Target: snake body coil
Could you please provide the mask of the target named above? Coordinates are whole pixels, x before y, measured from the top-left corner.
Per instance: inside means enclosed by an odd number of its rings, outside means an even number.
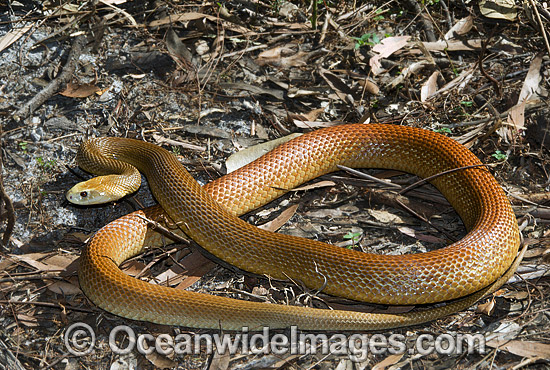
[[[468,234],[461,240],[442,249],[420,254],[396,256],[367,254],[301,238],[264,231],[248,224],[236,217],[276,198],[290,189],[321,175],[337,170],[337,165],[394,169],[428,177],[448,170],[482,164],[469,150],[451,139],[430,131],[402,126],[350,124],[318,130],[301,136],[279,147],[252,163],[203,187],[194,180],[172,154],[152,144],[129,139],[113,138],[91,139],[82,144],[77,159],[82,169],[99,174],[116,173],[136,177],[134,166],[146,175],[153,193],[160,205],[128,215],[107,225],[97,233],[82,254],[79,276],[82,289],[93,302],[110,312],[133,319],[186,326],[237,330],[244,326],[254,329],[266,325],[275,328],[297,325],[300,329],[343,330],[367,330],[415,324],[437,318],[468,306],[505,281],[518,250],[519,234],[517,222],[503,190],[485,167],[468,168],[444,174],[431,181],[451,203],[465,224]],[[153,285],[123,274],[118,267],[124,260],[139,253],[153,237],[144,218],[159,219],[164,212],[187,234],[211,254],[243,270],[280,279],[300,281],[313,290],[324,287],[323,292],[352,299],[382,304],[412,305],[457,300],[449,305],[425,311],[389,315],[327,310],[241,301]],[[68,194],[69,199],[88,194],[93,190],[80,187]],[[133,189],[124,178],[115,185]]]

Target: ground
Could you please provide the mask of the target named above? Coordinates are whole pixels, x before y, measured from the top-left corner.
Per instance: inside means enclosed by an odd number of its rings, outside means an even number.
[[[105,0],[98,2],[0,2],[0,79],[1,145],[0,232],[5,241],[0,253],[0,368],[13,369],[283,368],[287,369],[440,368],[548,368],[550,359],[548,253],[550,234],[550,142],[548,98],[550,47],[548,40],[549,9],[533,0],[518,8],[491,2],[450,3],[446,1],[302,2],[268,1],[186,2]],[[86,241],[101,227],[127,213],[155,203],[145,182],[137,193],[110,204],[91,207],[75,206],[65,201],[65,191],[89,175],[78,168],[74,161],[79,144],[87,138],[103,136],[131,137],[155,143],[173,152],[201,185],[226,174],[229,155],[287,135],[347,122],[380,123],[414,126],[439,132],[464,144],[487,165],[510,199],[528,250],[514,278],[495,293],[466,310],[426,324],[394,330],[365,333],[371,341],[386,341],[378,352],[372,345],[363,357],[339,353],[322,354],[320,342],[317,353],[208,353],[208,344],[202,343],[195,354],[117,353],[109,347],[109,332],[121,324],[140,334],[162,335],[221,334],[217,331],[165,326],[125,319],[100,310],[78,289],[78,258]],[[426,184],[402,197],[377,180],[354,177],[342,171],[316,180],[308,188],[292,192],[242,217],[249,222],[276,230],[282,224],[281,231],[371,253],[394,254],[421,252],[438,248],[466,234],[458,216],[435,189]],[[285,304],[399,312],[399,307],[373,307],[307,290],[298,282],[279,282],[219,265],[204,258],[189,241],[150,251],[122,265],[126,273],[181,288],[243,299]],[[80,356],[70,352],[64,340],[74,323],[86,323],[96,332],[94,352]],[[445,350],[435,339],[452,342],[465,335],[482,335],[484,346],[474,345],[471,352]],[[367,173],[405,186],[417,180],[410,175],[371,169]],[[419,351],[415,344],[427,337],[434,350]],[[390,351],[394,339],[406,345],[407,351]],[[115,337],[120,347],[127,344],[127,331]],[[397,201],[405,202],[414,212],[406,212]],[[269,333],[291,335],[290,330]],[[429,224],[416,216],[427,216]]]

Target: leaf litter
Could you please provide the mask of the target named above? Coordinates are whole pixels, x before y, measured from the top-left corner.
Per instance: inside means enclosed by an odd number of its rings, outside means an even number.
[[[5,200],[0,203],[0,231],[9,236],[9,243],[0,253],[1,365],[11,369],[41,368],[185,368],[312,368],[444,368],[548,366],[548,345],[549,245],[550,138],[548,103],[549,55],[546,36],[550,15],[542,3],[529,2],[519,9],[504,1],[486,1],[469,8],[446,1],[418,3],[392,1],[317,3],[317,30],[312,27],[313,8],[303,2],[229,1],[222,3],[135,2],[105,0],[94,5],[90,2],[44,3],[42,7],[16,2],[0,16],[2,147],[2,187],[11,200],[15,220],[12,233],[6,232],[11,208]],[[430,324],[384,332],[404,334],[409,345],[422,333],[485,333],[488,354],[429,356],[406,352],[399,355],[370,353],[365,361],[353,363],[347,356],[311,354],[304,356],[200,355],[172,358],[134,353],[113,358],[104,334],[119,323],[131,324],[138,332],[173,334],[188,330],[127,321],[97,309],[79,291],[76,273],[82,243],[98,228],[124,214],[154,203],[145,183],[138,193],[118,203],[90,209],[64,204],[64,191],[87,175],[72,168],[78,143],[88,136],[129,136],[157,143],[176,154],[199,182],[205,183],[223,174],[231,153],[243,153],[245,163],[256,156],[240,150],[299,132],[345,122],[401,123],[431,129],[459,139],[478,155],[508,192],[531,253],[508,284],[476,307]],[[456,215],[429,185],[408,194],[405,204],[445,231],[444,235],[398,206],[403,200],[375,180],[333,174],[294,190],[280,200],[244,217],[252,223],[373,253],[400,254],[434,249],[447,243],[447,234],[458,239],[464,232]],[[151,251],[122,265],[126,272],[155,283],[238,298],[384,312],[387,308],[348,302],[304,289],[299,282],[277,282],[265,277],[250,277],[217,265],[185,243],[179,247]],[[93,355],[68,359],[61,335],[69,323],[80,321],[95,323],[102,340]],[[391,173],[391,182],[407,186],[415,179],[403,174]],[[67,84],[52,84],[66,70]],[[78,49],[78,36],[86,37],[85,47]],[[504,336],[500,334],[509,323],[516,325]],[[41,104],[29,104],[34,96],[41,96]],[[384,172],[370,170],[370,175],[384,177]]]

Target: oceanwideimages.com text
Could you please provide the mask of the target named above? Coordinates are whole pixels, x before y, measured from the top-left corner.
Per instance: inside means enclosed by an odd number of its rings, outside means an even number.
[[[436,335],[422,334],[412,340],[401,334],[342,334],[304,333],[293,327],[284,333],[270,333],[270,329],[265,326],[261,332],[250,332],[246,326],[237,334],[193,334],[185,333],[176,335],[162,334],[155,336],[151,334],[137,334],[130,326],[120,325],[111,330],[109,337],[109,346],[115,354],[126,354],[136,350],[145,355],[154,352],[168,356],[211,353],[216,352],[223,354],[272,354],[276,355],[293,354],[305,355],[309,354],[336,355],[348,355],[353,361],[364,361],[370,353],[374,355],[400,354],[405,353],[427,355],[433,353],[445,355],[468,354],[475,352],[483,354],[485,350],[485,337],[481,334],[466,334],[448,333]],[[84,355],[92,352],[96,345],[96,336],[90,325],[83,323],[74,323],[66,331],[64,337],[65,344],[70,353],[77,355]]]

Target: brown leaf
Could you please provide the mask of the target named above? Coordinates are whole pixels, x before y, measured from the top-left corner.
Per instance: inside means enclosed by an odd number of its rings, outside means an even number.
[[[246,165],[272,150],[278,146],[295,138],[302,135],[298,133],[294,133],[286,136],[263,143],[256,145],[250,147],[237,152],[231,155],[226,161],[225,166],[226,164],[227,173],[230,173]]]
[[[270,231],[274,231],[273,232],[277,230],[282,226],[293,216],[296,211],[298,207],[298,205],[292,205],[281,213],[280,215],[273,220],[265,223],[265,224],[258,226],[259,228]]]
[[[422,86],[421,89],[421,102],[425,102],[428,98],[435,94],[437,90],[437,79],[439,75],[439,71],[435,71]]]
[[[418,240],[433,243],[444,243],[447,241],[446,240],[436,237],[437,236],[428,235],[420,233],[413,229],[408,227],[397,227],[397,229],[401,232],[406,235],[414,238]]]
[[[60,268],[58,269],[65,270],[80,257],[76,256],[78,255],[61,254],[63,255],[54,255],[43,260],[42,262],[47,264],[51,266],[56,266]]]
[[[264,51],[259,54],[255,61],[259,66],[268,65],[276,65],[274,66],[280,65],[282,59],[287,56],[294,54],[296,51],[290,48],[281,45]]]
[[[150,276],[151,272],[148,270],[144,271],[144,269],[148,266],[143,263],[139,261],[133,260],[125,262],[122,264],[121,269],[123,271],[127,274],[134,277],[138,276]]]
[[[400,353],[402,354],[396,354],[390,355],[380,362],[375,365],[372,369],[373,370],[383,370],[387,368],[387,367],[395,364],[403,357],[404,353]]]
[[[315,128],[329,127],[332,126],[341,125],[342,123],[341,121],[319,122],[321,121],[305,121],[297,119],[293,119],[292,122],[296,127],[301,128],[310,128],[308,129]]]
[[[18,322],[28,327],[38,327],[39,325],[38,321],[36,317],[23,314],[17,314],[17,316]]]
[[[0,260],[0,271],[7,271],[8,268],[16,263],[12,258],[6,258],[2,260]]]
[[[206,14],[195,12],[189,12],[180,14],[171,15],[161,19],[153,21],[148,25],[151,27],[155,27],[178,22],[187,22],[195,20],[205,19],[210,21],[216,23],[220,20],[224,26],[226,28],[239,33],[246,34],[253,34],[255,33],[246,28],[228,21],[222,20],[214,16]]]
[[[320,73],[323,78],[342,101],[349,103],[348,95],[354,97],[355,93],[349,86],[348,83],[344,82],[340,77],[326,69],[320,68]]]
[[[491,315],[494,309],[495,301],[492,299],[491,298],[488,302],[480,304],[478,304],[476,311],[477,312],[485,314],[489,316]]]
[[[96,85],[84,83],[85,84],[68,83],[65,90],[58,94],[68,97],[77,98],[84,98],[88,97],[101,90]]]
[[[500,350],[504,350],[522,357],[533,357],[550,358],[550,344],[548,344],[532,341],[510,340],[511,341],[506,340],[492,339],[486,343],[486,345],[493,348],[497,348]]]
[[[394,37],[389,37],[384,39],[378,44],[373,47],[372,51],[378,54],[369,59],[369,63],[375,75],[382,73],[382,68],[380,62],[381,59],[386,58],[402,48],[406,45],[411,36],[396,36]]]
[[[12,257],[26,263],[31,266],[35,268],[39,272],[56,271],[61,270],[58,266],[53,267],[38,261],[42,259],[47,255],[44,253],[30,253],[32,254],[18,255],[9,255]]]
[[[376,219],[378,221],[382,223],[391,224],[403,224],[404,222],[402,218],[385,210],[381,210],[369,209],[368,211],[369,215]]]
[[[161,369],[166,369],[173,368],[178,365],[178,363],[161,354],[156,352],[157,351],[152,351],[152,352],[145,355],[145,357],[156,367],[154,368]],[[166,348],[167,351],[170,348]]]
[[[195,78],[194,71],[198,66],[194,63],[192,54],[184,43],[180,39],[179,37],[171,27],[166,34],[166,45],[169,52],[171,56],[174,60],[179,66],[183,70],[189,73],[188,79]]]
[[[292,189],[292,191],[302,191],[315,189],[325,187],[329,187],[334,186],[337,184],[332,181],[324,180],[326,181],[321,181],[311,184]]]
[[[179,263],[186,268],[188,276],[183,279],[176,287],[176,289],[185,289],[192,285],[199,280],[203,275],[207,273],[217,265],[197,251],[195,251],[187,256]]]
[[[319,115],[325,111],[325,108],[320,108],[314,109],[307,113],[298,114],[288,113],[287,118],[290,122],[292,119],[296,119],[306,121],[315,121],[319,116]]]
[[[26,32],[32,28],[32,25],[29,24],[20,28],[12,29],[12,30],[8,32],[0,38],[0,52],[8,47],[26,33]]]
[[[52,284],[48,285],[47,288],[51,291],[57,294],[64,295],[73,295],[82,293],[79,287],[71,283],[63,281],[57,281]]]
[[[525,108],[526,100],[513,107],[509,110],[507,120],[511,125],[515,126],[516,131],[520,130],[525,129]]]
[[[357,81],[359,85],[363,87],[368,92],[373,95],[378,95],[380,90],[380,89],[377,84],[371,81],[367,78],[363,78],[365,79],[360,79]]]
[[[230,361],[230,355],[227,350],[225,352],[221,354],[217,351],[215,351],[213,355],[213,357],[209,367],[208,366],[208,370],[224,370],[228,369]]]
[[[488,18],[497,19],[504,19],[509,21],[513,21],[517,16],[516,4],[514,0],[480,0],[479,5],[480,10],[481,14]]]
[[[455,38],[455,36],[459,36],[463,35],[467,33],[472,29],[473,25],[473,17],[470,15],[465,18],[461,19],[445,34],[444,38],[445,40],[449,40]]]
[[[509,291],[504,294],[500,295],[503,297],[508,299],[521,300],[527,299],[529,297],[529,293],[526,291]]]
[[[520,94],[518,98],[518,103],[520,103],[529,100],[533,97],[538,100],[536,96],[538,91],[540,93],[540,82],[542,81],[541,70],[542,59],[543,56],[540,52],[532,61],[529,67],[529,69],[524,81]]]
[[[433,42],[423,42],[423,46],[426,50],[431,51],[458,51],[477,50],[481,49],[482,41],[481,39],[474,39],[470,40],[441,40]]]

